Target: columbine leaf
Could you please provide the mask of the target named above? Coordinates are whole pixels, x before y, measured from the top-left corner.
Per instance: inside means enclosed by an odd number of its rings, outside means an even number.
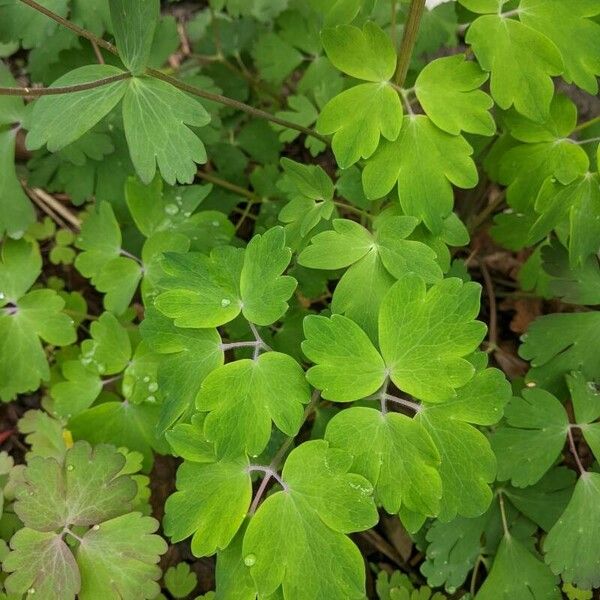
[[[141,180],[148,185],[153,180],[157,165],[164,180],[173,186],[176,181],[183,183],[192,183],[196,172],[196,163],[203,163],[207,160],[204,144],[188,126],[201,127],[209,123],[210,117],[201,104],[173,86],[157,79],[142,76],[131,79],[123,101],[123,123],[132,161]]]
[[[365,332],[353,321],[341,315],[334,315],[330,318],[319,316],[307,316],[304,321],[304,330],[306,339],[302,344],[303,353],[316,365],[307,370],[307,380],[321,391],[324,398],[339,401],[352,401],[370,395],[379,389],[385,380],[385,363]]]
[[[120,56],[127,69],[136,75],[143,72],[148,63],[155,30],[159,18],[160,4],[159,0],[109,0],[110,12],[113,30]]]
[[[110,600],[118,600],[122,598],[137,598],[144,600],[155,598],[161,588],[156,581],[161,576],[161,570],[157,564],[161,555],[167,551],[167,545],[159,536],[153,535],[160,525],[155,519],[136,513],[129,513],[110,520],[88,530],[76,551],[76,559],[80,570],[82,583],[78,598],[82,600],[92,600],[99,598]]]
[[[242,524],[251,500],[252,488],[247,459],[227,458],[215,463],[205,464],[186,462],[179,468],[177,476],[177,491],[168,498],[165,509],[166,513],[164,524],[166,534],[170,536],[174,543],[193,535],[191,543],[192,552],[197,556],[207,556],[227,547]]]
[[[222,365],[224,360],[220,337],[216,329],[203,329],[198,331],[178,328],[169,320],[154,309],[149,308],[140,328],[143,338],[153,350],[161,356],[158,367],[158,385],[163,401],[161,416],[156,428],[161,432],[169,427],[187,410],[191,409],[203,379],[213,370]]]
[[[198,581],[197,575],[192,571],[187,563],[182,562],[175,566],[171,567],[165,572],[164,577],[165,586],[171,594],[176,598],[184,598],[188,597],[197,585]]]
[[[474,367],[464,358],[476,349],[484,337],[486,329],[484,324],[474,320],[478,313],[480,286],[453,278],[443,280],[427,290],[424,280],[415,275],[407,275],[398,281],[389,291],[382,303],[379,321],[379,339],[380,347],[392,380],[400,389],[423,400],[433,402],[448,399],[455,396],[455,389],[467,383],[474,373]],[[431,361],[433,355],[437,360]]]
[[[396,65],[396,53],[388,35],[377,25],[372,22],[367,22],[362,29],[349,25],[342,25],[332,29],[326,29],[321,33],[322,42],[328,57],[335,67],[349,75],[358,79],[380,83],[388,80],[393,76]]]
[[[562,596],[556,584],[556,579],[548,567],[531,553],[520,541],[507,533],[503,538],[496,554],[492,568],[486,580],[476,596],[477,600],[510,600],[514,598],[530,597],[534,600],[559,600]],[[518,571],[519,577],[514,576]]]
[[[23,47],[29,49],[37,46],[55,33],[58,26],[55,22],[47,18],[47,16],[17,0],[5,0],[0,7],[0,41],[4,43],[18,40],[22,40]],[[69,6],[67,0],[42,0],[41,5],[62,17],[67,16]]]
[[[564,512],[550,531],[544,542],[545,559],[554,573],[561,575],[563,581],[575,584],[584,588],[598,587],[600,583],[600,542],[597,533],[600,527],[600,474],[588,472],[583,474],[578,480],[572,497]]]
[[[102,314],[90,327],[91,339],[84,340],[81,345],[82,357],[82,362],[87,365],[94,366],[100,374],[110,375],[121,372],[127,365],[131,356],[131,345],[127,331],[112,314],[107,312]]]
[[[30,122],[30,129],[26,139],[27,147],[32,150],[47,145],[49,151],[54,152],[65,147],[79,138],[93,127],[119,103],[131,83],[126,80],[120,80],[106,85],[86,90],[64,94],[43,96],[35,102]],[[68,86],[85,83],[121,74],[123,70],[110,65],[88,65],[74,70],[56,80],[51,87]]]
[[[441,462],[439,468],[442,484],[443,493],[439,518],[447,522],[459,515],[467,517],[477,517],[487,509],[492,499],[490,485],[496,477],[496,459],[487,438],[471,424],[490,425],[497,423],[511,394],[510,386],[501,372],[495,369],[485,369],[476,374],[474,378],[457,391],[456,398],[440,404],[424,406],[416,418],[430,435],[440,454]]]
[[[568,6],[559,0],[520,0],[520,20],[526,25],[538,31],[553,41],[561,52],[564,63],[563,78],[569,83],[573,82],[591,94],[596,94],[598,90],[597,76],[600,72],[600,25],[591,18],[600,13],[600,8],[593,2],[574,3]]]
[[[3,569],[10,574],[5,583],[7,591],[12,594],[29,594],[49,600],[59,600],[74,599],[80,588],[80,576],[75,559],[61,535],[51,532],[39,532],[24,527],[16,533],[11,540],[10,544],[12,552],[3,560]]]
[[[570,393],[575,415],[575,422],[580,425],[595,422],[600,416],[600,392],[596,386],[595,382],[589,382],[582,373],[575,372],[566,376],[566,380]]]
[[[488,77],[475,62],[466,61],[463,54],[437,59],[429,63],[420,73],[415,84],[415,92],[425,112],[438,128],[457,136],[462,131],[482,135],[493,135],[496,128],[494,120],[488,111],[493,105],[493,101],[486,93],[479,89]]]
[[[563,62],[560,52],[554,43],[544,35],[518,21],[497,14],[478,17],[469,28],[466,38],[467,43],[471,45],[479,63],[483,69],[491,73],[490,89],[493,98],[501,108],[507,109],[514,104],[516,110],[535,121],[541,121],[547,118],[550,104],[554,91],[554,87],[551,77],[563,73]],[[492,9],[481,12],[497,12],[497,4]]]
[[[78,360],[67,361],[62,365],[61,370],[64,380],[55,382],[51,388],[51,395],[54,401],[54,411],[59,415],[68,419],[90,406],[102,391],[102,382],[97,372],[88,368]]]
[[[246,359],[227,364],[210,373],[204,380],[196,401],[196,406],[200,411],[210,411],[204,423],[204,432],[208,440],[214,442],[218,455],[247,452],[250,456],[257,456],[265,449],[271,436],[271,421],[287,436],[296,436],[303,419],[303,407],[310,399],[309,389],[300,365],[289,356],[278,352],[268,352],[253,360]],[[285,395],[280,393],[285,388]]]
[[[371,199],[380,198],[388,194],[397,182],[401,206],[406,214],[423,220],[429,229],[435,233],[441,231],[443,219],[452,211],[453,203],[452,183],[461,188],[472,188],[477,184],[478,176],[475,165],[471,158],[473,150],[462,136],[453,136],[437,128],[428,117],[421,115],[405,116],[398,140],[391,142],[384,142],[369,160],[363,172],[363,184],[367,197]]]
[[[344,600],[364,598],[364,565],[359,551],[344,534],[367,529],[377,522],[377,513],[372,498],[372,487],[366,479],[349,471],[353,457],[342,450],[329,448],[327,443],[321,440],[305,442],[290,453],[281,476],[290,489],[275,493],[265,500],[251,520],[243,541],[243,556],[260,594],[271,594],[281,587],[284,596],[300,600]],[[277,558],[282,555],[287,556],[286,564]]]
[[[63,465],[52,458],[33,457],[25,471],[25,484],[18,494],[15,511],[26,526],[41,531],[50,531],[70,525],[93,525],[121,514],[126,511],[137,490],[135,483],[130,478],[118,475],[125,464],[125,457],[111,446],[98,446],[94,449],[87,443],[82,441],[77,443],[67,451]]]
[[[600,354],[588,351],[593,347],[600,335],[600,312],[587,312],[583,313],[570,313],[545,315],[535,320],[524,337],[519,352],[520,356],[531,361],[531,368],[527,375],[527,380],[561,395],[566,391],[564,376],[568,373],[581,370],[584,376],[590,380],[600,379]]]
[[[398,513],[402,507],[431,516],[437,515],[442,491],[442,485],[438,472],[440,457],[437,449],[430,436],[419,422],[399,413],[389,413],[382,415],[379,410],[360,407],[353,407],[338,414],[327,425],[326,438],[334,447],[339,447],[352,453],[354,459],[352,470],[366,477],[375,487],[375,499],[391,514]]]
[[[47,289],[38,289],[26,293],[41,271],[41,260],[37,246],[24,241],[6,240],[3,245],[0,266],[0,318],[0,398],[7,401],[13,399],[16,394],[37,389],[41,380],[49,379],[49,367],[40,339],[57,346],[63,346],[74,342],[76,338],[72,319],[62,312],[65,302],[55,291]]]
[[[506,416],[507,426],[497,429],[492,438],[492,445],[498,460],[498,479],[502,481],[510,479],[516,487],[525,487],[536,483],[552,465],[562,451],[569,425],[567,415],[562,405],[555,397],[541,389],[524,389],[522,398],[513,398],[506,408]]]
[[[163,266],[167,275],[161,283],[166,290],[157,297],[155,305],[164,314],[175,319],[175,324],[184,327],[215,327],[233,320],[241,311],[250,322],[260,325],[269,325],[281,317],[288,308],[287,301],[296,287],[296,280],[291,277],[281,275],[289,263],[292,251],[285,247],[284,233],[282,227],[273,227],[264,234],[254,236],[245,251],[229,247],[215,248],[210,256],[195,254],[167,256]]]

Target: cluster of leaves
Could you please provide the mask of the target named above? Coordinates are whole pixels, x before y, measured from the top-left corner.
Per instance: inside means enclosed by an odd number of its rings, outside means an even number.
[[[28,412],[18,424],[31,448],[25,467],[0,454],[0,477],[5,505],[0,531],[10,545],[2,553],[6,597],[161,599],[159,558],[167,549],[149,512],[147,483],[156,453],[180,458],[175,491],[166,501],[163,531],[173,544],[189,539],[195,557],[216,556],[217,599],[358,600],[366,595],[364,556],[349,535],[376,527],[382,510],[398,519],[427,557],[419,567],[429,586],[417,586],[401,573],[376,577],[379,598],[436,600],[469,589],[479,599],[551,599],[600,587],[600,393],[600,361],[592,349],[600,335],[600,211],[598,120],[580,123],[574,101],[554,90],[553,76],[594,95],[600,70],[600,3],[581,0],[566,8],[562,0],[459,0],[422,13],[424,2],[357,0],[213,0],[180,23],[160,13],[159,0],[41,1],[0,0],[0,51],[14,67],[26,55],[23,73],[46,88],[23,91],[37,99],[24,103],[8,66],[0,65],[0,397],[4,402],[39,391],[43,411]],[[532,249],[520,273],[522,288],[544,298],[558,297],[573,310],[542,316],[531,325],[518,352],[532,364],[524,380],[509,381],[487,362],[496,342],[479,319],[481,289],[455,254],[476,227],[505,202],[491,230],[496,241],[510,250]],[[198,585],[186,562],[164,572],[164,591],[173,597],[187,597]],[[60,224],[38,222],[28,194]],[[497,205],[479,206],[488,187],[502,188]],[[15,164],[16,154],[27,153],[27,165]],[[460,33],[468,50],[455,53]],[[582,460],[577,443],[591,454]]]

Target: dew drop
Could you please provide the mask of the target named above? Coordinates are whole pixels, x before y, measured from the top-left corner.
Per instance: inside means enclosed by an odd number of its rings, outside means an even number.
[[[155,402],[156,400],[155,396],[151,395],[146,398],[146,400],[149,402]]]
[[[179,211],[179,207],[175,204],[167,204],[164,209],[167,214],[172,216],[177,214]]]
[[[249,567],[253,566],[256,562],[256,557],[254,554],[250,554],[245,557],[244,556],[244,561],[245,565]]]
[[[212,224],[215,227],[219,227],[220,223],[217,221],[213,221]]]
[[[144,384],[145,383],[148,383],[150,381],[150,377],[149,376],[145,376],[143,379]]]
[[[184,215],[186,218],[191,216],[191,212],[187,211],[189,212],[184,212]]]
[[[106,366],[103,364],[99,363],[98,362],[97,367],[98,372],[102,374],[103,373],[106,371]]]
[[[97,524],[92,527],[92,528],[94,531],[98,531],[100,529],[100,525]]]
[[[230,305],[231,303],[231,301],[229,299],[225,298],[221,300],[221,306],[224,308]]]
[[[148,385],[148,390],[151,392],[156,392],[158,389],[158,384],[155,382],[153,382]]]
[[[74,470],[74,466],[71,464],[70,463],[67,467],[68,472],[69,471],[73,471]]]
[[[0,292],[0,300],[4,300],[5,298],[5,297],[4,293]]]
[[[35,587],[34,589],[33,587],[28,589],[28,594],[31,594],[32,595],[36,593]]]
[[[177,203],[177,204],[181,204],[182,202],[182,197],[181,195],[177,195],[175,198],[175,199]]]

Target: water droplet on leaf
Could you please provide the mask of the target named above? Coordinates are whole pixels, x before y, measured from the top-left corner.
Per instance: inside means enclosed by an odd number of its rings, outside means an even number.
[[[177,214],[179,211],[179,207],[175,204],[167,204],[164,209],[167,214],[172,216]]]
[[[245,557],[244,556],[244,561],[245,565],[249,567],[253,566],[256,562],[256,557],[254,554],[250,554]]]

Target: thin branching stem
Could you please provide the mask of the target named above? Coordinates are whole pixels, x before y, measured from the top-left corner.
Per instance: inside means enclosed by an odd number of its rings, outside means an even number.
[[[84,83],[68,86],[46,87],[0,87],[0,96],[11,96],[34,97],[39,97],[49,95],[58,95],[74,93],[100,87],[133,77],[130,72],[124,72],[119,74]]]
[[[174,78],[156,69],[148,68],[146,74],[166,82],[183,91],[192,95],[209,100],[239,110],[257,118],[264,119],[286,128],[292,129],[313,137],[328,145],[330,140],[311,129],[281,118],[228,97],[212,93]],[[50,18],[56,22],[114,54],[118,56],[118,50],[114,45],[47,9],[33,0],[19,0]]]
[[[581,462],[576,446],[572,432],[572,428],[570,426],[567,430],[567,436],[571,453],[573,456],[578,469],[581,475],[585,475],[586,471]]]
[[[510,533],[506,513],[503,493],[499,491],[498,498],[504,534],[506,537],[510,537]]]
[[[386,401],[390,401],[405,407],[409,408],[417,413],[421,412],[423,407],[418,403],[414,402],[410,400],[399,397],[387,393],[383,395]]]

